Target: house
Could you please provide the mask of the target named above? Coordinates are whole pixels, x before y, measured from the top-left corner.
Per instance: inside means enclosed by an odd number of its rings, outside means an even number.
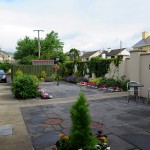
[[[101,54],[100,53],[99,57],[103,58],[107,58],[106,57],[108,53],[108,51],[104,50],[103,50]]]
[[[133,48],[132,46],[133,50],[142,50],[146,52],[150,52],[150,35],[149,37],[148,32],[143,32],[142,35],[142,39],[134,45],[133,44]]]
[[[83,61],[88,61],[89,60],[93,57],[99,56],[101,54],[101,50],[96,50],[98,51],[92,51],[84,52],[82,56],[80,56],[80,59]]]
[[[0,48],[0,61],[9,60],[11,60],[11,58],[10,54],[6,53],[8,52],[2,51]]]
[[[106,53],[105,51],[106,55],[106,58],[116,58],[118,56],[130,56],[130,52],[127,50],[129,49],[123,48],[119,49],[114,49],[109,52]]]

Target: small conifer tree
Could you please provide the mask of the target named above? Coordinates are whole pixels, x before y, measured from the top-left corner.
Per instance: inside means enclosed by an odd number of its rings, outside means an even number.
[[[81,148],[84,150],[95,150],[95,143],[96,145],[98,141],[97,141],[96,137],[92,136],[91,131],[90,123],[91,121],[88,106],[87,101],[83,92],[79,96],[78,100],[73,104],[71,109],[70,111],[72,123],[72,126],[70,134],[70,144],[72,148],[72,150],[77,150]]]

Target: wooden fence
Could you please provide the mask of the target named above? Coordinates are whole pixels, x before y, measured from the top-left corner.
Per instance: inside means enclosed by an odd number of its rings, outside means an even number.
[[[43,72],[41,71],[45,71],[47,74],[47,76],[51,76],[53,72],[52,65],[13,65],[11,69],[11,77],[13,80],[13,76],[14,77],[17,70],[19,70],[23,72],[23,73],[35,75],[39,75]]]

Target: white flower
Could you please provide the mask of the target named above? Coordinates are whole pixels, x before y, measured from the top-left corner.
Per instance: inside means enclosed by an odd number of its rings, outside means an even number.
[[[110,147],[107,147],[106,150],[110,150]]]
[[[105,145],[107,145],[106,141],[104,144]]]
[[[101,149],[100,145],[95,145],[95,147],[97,150],[101,150]]]

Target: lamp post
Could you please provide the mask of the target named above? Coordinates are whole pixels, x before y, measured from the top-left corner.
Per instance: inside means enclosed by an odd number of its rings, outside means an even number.
[[[40,31],[44,32],[44,30],[34,30],[32,31],[37,31],[38,33],[38,54],[40,60],[40,53],[41,49],[40,42]]]
[[[57,72],[57,86],[59,86],[59,79],[58,68],[56,74]],[[56,59],[56,65],[58,61],[59,63],[59,56],[57,56]]]

